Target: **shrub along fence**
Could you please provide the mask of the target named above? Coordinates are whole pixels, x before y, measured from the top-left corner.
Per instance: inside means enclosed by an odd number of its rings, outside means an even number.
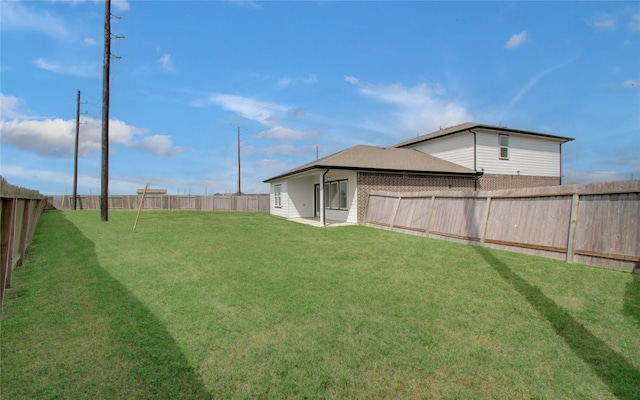
[[[46,198],[37,191],[11,185],[0,175],[0,204],[1,208],[0,221],[0,305],[4,297],[6,288],[10,287],[13,269],[23,264],[25,253],[31,242],[40,216],[46,204]]]
[[[207,196],[185,195],[165,195],[147,194],[144,199],[143,210],[182,210],[205,211],[234,211],[257,212],[269,212],[269,194],[246,195],[215,195]],[[109,209],[116,210],[137,210],[143,195],[133,195],[109,196]],[[49,196],[48,201],[48,208],[69,210],[73,208],[72,196]],[[100,209],[100,196],[88,196],[84,195],[77,197],[76,209]]]
[[[580,185],[568,185],[512,190],[465,192],[439,191],[412,193],[372,192],[367,200],[364,225],[407,233],[513,251],[631,272],[640,273],[640,180]]]

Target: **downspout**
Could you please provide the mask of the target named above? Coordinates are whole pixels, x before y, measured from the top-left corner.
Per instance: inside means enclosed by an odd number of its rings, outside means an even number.
[[[474,180],[474,191],[477,191],[477,183],[479,178],[477,176],[477,141],[476,134],[477,133],[470,129],[469,128],[469,132],[473,133],[473,142],[474,140],[473,147],[474,148],[473,155],[473,167],[475,173],[476,171],[476,177]]]
[[[328,172],[329,172],[329,168],[321,175],[320,186],[320,221],[321,226],[325,226],[326,225],[326,221],[325,198],[325,192],[324,194],[325,186],[325,177]]]
[[[562,185],[562,143],[560,143],[559,146],[559,164],[560,168],[559,173],[559,184]]]

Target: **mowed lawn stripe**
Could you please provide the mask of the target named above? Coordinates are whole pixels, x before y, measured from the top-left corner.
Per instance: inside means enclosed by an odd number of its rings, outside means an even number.
[[[26,265],[15,271],[2,314],[2,398],[56,398],[468,398],[636,398],[640,396],[640,281],[631,275],[524,255],[490,250],[357,226],[320,229],[257,213],[143,212],[136,232],[131,231],[136,213],[111,211],[109,223],[101,223],[98,211],[47,211],[42,217]],[[585,352],[581,346],[597,347]]]

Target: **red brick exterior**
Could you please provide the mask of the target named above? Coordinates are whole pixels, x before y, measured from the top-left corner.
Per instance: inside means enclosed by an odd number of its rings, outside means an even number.
[[[535,187],[556,186],[560,185],[560,177],[529,176],[517,175],[498,175],[484,174],[478,181],[477,190],[481,190],[485,191],[489,190],[515,189],[519,189]]]

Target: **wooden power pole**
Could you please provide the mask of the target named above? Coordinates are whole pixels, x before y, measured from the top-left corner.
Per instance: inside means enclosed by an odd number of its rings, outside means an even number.
[[[108,168],[109,146],[109,98],[110,64],[111,52],[110,48],[111,36],[110,24],[111,14],[111,0],[105,0],[104,41],[104,56],[103,79],[103,93],[102,116],[102,137],[101,148],[102,152],[101,175],[101,197],[100,201],[101,211],[101,221],[108,222]]]
[[[238,196],[242,195],[241,188],[241,168],[240,147],[240,127],[238,127],[237,130],[237,143],[238,163],[238,185],[237,194]]]
[[[78,160],[79,138],[80,116],[80,101],[81,93],[79,89],[77,92],[77,102],[76,125],[75,147],[74,158],[74,175],[73,198],[73,210],[77,210],[77,190],[78,168]]]

